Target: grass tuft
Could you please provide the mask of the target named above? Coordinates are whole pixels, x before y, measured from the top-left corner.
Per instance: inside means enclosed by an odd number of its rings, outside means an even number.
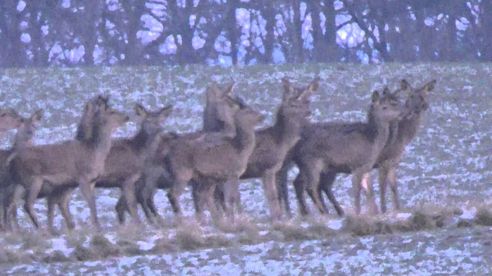
[[[283,236],[283,240],[287,241],[304,240],[313,239],[313,237],[309,231],[307,229],[295,224],[288,222],[278,222],[273,225],[273,229],[280,232]]]
[[[91,246],[93,251],[99,256],[103,258],[105,258],[109,256],[115,256],[120,254],[120,251],[118,247],[113,244],[103,235],[94,235],[91,240]]]
[[[485,207],[481,207],[477,212],[477,213],[474,220],[476,224],[484,226],[492,226],[492,213],[489,209]]]
[[[206,243],[199,225],[194,225],[190,223],[182,224],[178,227],[176,233],[176,241],[178,245],[181,249],[188,250],[193,250],[204,247]]]
[[[166,252],[164,253],[173,252],[177,252],[178,249],[176,243],[173,242],[167,238],[161,238],[157,240],[156,239],[154,247],[150,250],[150,252],[155,253],[161,253]]]
[[[76,246],[74,251],[73,252],[73,257],[79,261],[85,261],[93,259],[95,259],[95,257],[93,253],[92,253],[90,249],[80,244]]]
[[[64,262],[68,262],[72,260],[64,254],[63,253],[63,252],[57,250],[49,254],[43,258],[43,261],[47,263]]]

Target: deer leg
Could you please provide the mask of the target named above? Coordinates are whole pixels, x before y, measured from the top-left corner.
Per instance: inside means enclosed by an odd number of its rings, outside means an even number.
[[[321,182],[322,188],[329,200],[335,209],[337,213],[340,217],[344,215],[344,212],[338,201],[333,193],[333,184],[335,181],[336,177],[336,173],[332,172],[327,172],[329,173],[322,173],[321,176]]]
[[[124,224],[125,222],[125,212],[128,211],[128,207],[126,205],[126,199],[124,198],[124,194],[121,194],[119,198],[115,207],[115,212],[116,210],[118,220],[120,224]]]
[[[204,221],[204,217],[203,212],[206,201],[205,189],[204,184],[195,182],[196,181],[192,181],[192,189],[193,201],[195,209],[195,216],[197,220],[197,221],[202,222]]]
[[[222,184],[218,185],[219,186],[223,185],[224,191],[224,196],[227,208],[227,216],[233,220],[234,220],[235,209],[236,209],[238,202],[236,201],[240,200],[237,198],[238,190],[238,180],[236,179],[229,179],[229,180]]]
[[[151,211],[149,207],[148,209],[146,198],[144,195],[144,191],[145,187],[141,187],[142,183],[140,181],[142,180],[140,180],[136,183],[135,192],[136,204],[141,206],[144,213],[147,219],[150,223],[153,223],[153,216],[154,216]]]
[[[333,191],[333,184],[336,178],[336,174],[332,172],[328,172],[330,173],[322,173],[321,177],[321,181],[322,189],[325,193],[337,212],[338,216],[343,216],[344,212],[340,204],[335,197]]]
[[[135,175],[137,176],[133,176],[128,179],[124,181],[122,189],[122,194],[126,195],[124,196],[130,214],[135,223],[141,223],[140,219],[137,212],[137,204],[135,194],[135,183],[138,179],[140,175]]]
[[[169,190],[167,194],[168,198],[174,213],[178,216],[182,216],[182,213],[181,208],[179,202],[179,197],[184,189],[184,188],[188,182],[189,181],[184,181],[180,180],[175,183]]]
[[[97,215],[96,205],[94,192],[95,182],[91,182],[86,180],[82,181],[79,181],[80,185],[80,189],[83,196],[87,202],[90,209],[91,219],[92,223],[96,228],[100,229],[100,226]]]
[[[352,184],[354,195],[354,199],[355,205],[354,203],[356,215],[359,215],[361,210],[361,202],[362,179],[363,175],[359,173],[353,172],[352,175]]]
[[[295,180],[294,179],[294,184],[296,195],[296,197],[298,201],[299,208],[301,215],[305,216],[309,214],[309,213],[305,199],[304,194],[305,176],[303,171],[300,171]]]
[[[17,225],[17,207],[16,203],[19,198],[22,197],[23,190],[21,186],[17,185],[13,185],[12,187],[6,188],[6,192],[4,195],[2,204],[3,206],[3,222],[6,230],[12,231],[12,225],[11,223],[13,219]]]
[[[277,188],[279,192],[279,201],[281,206],[279,207],[283,208],[287,216],[291,217],[291,210],[288,195],[288,188],[287,184],[288,178],[288,172],[290,168],[290,166],[284,164],[280,170],[277,174],[276,181],[277,179]]]
[[[363,175],[362,181],[362,185],[364,188],[366,194],[367,202],[369,206],[369,213],[373,215],[378,213],[378,209],[375,200],[374,190],[371,179],[370,172],[368,172]]]
[[[271,211],[271,215],[274,220],[275,220],[279,219],[281,215],[280,210],[279,202],[278,201],[277,184],[275,178],[275,176],[276,172],[272,172],[268,171],[263,175],[262,184],[263,182],[263,188]]]
[[[157,186],[158,175],[154,174],[148,174],[143,177],[143,187],[137,190],[137,200],[141,205],[146,217],[149,221],[154,222],[154,218],[159,216],[156,209],[153,199]]]
[[[8,231],[9,230],[13,230],[11,221],[12,222],[13,221],[14,226],[16,229],[20,229],[20,227],[18,223],[17,210],[17,201],[24,196],[25,192],[25,191],[22,186],[18,185],[14,185],[13,187],[10,187],[14,190],[12,191],[9,190],[9,195],[10,193],[14,194],[10,196],[6,196],[6,200],[4,203],[5,208],[4,210],[5,214],[4,215],[5,225]]]
[[[67,229],[72,230],[75,228],[75,224],[72,216],[69,209],[69,204],[73,190],[74,189],[70,188],[63,192],[60,199],[58,201],[58,206],[63,217],[65,221]]]
[[[225,200],[226,200],[224,194],[224,188],[223,184],[222,184],[215,186],[214,197],[215,201],[217,206],[216,207],[218,211],[222,213],[226,213],[227,209],[226,203]]]
[[[54,209],[56,202],[57,199],[56,199],[55,195],[48,195],[46,199],[47,201],[47,218],[49,231],[54,234],[55,232],[56,234],[56,230],[54,226]]]
[[[399,198],[398,191],[398,187],[396,173],[396,168],[391,168],[388,173],[388,177],[391,189],[392,194],[392,198],[395,210],[399,210],[400,208]]]
[[[217,206],[215,202],[214,197],[215,189],[217,185],[208,183],[204,185],[204,189],[201,195],[203,198],[202,202],[204,203],[206,202],[209,209],[209,211],[213,220],[217,222],[220,217],[220,214],[217,209]],[[230,213],[231,209],[232,208],[228,208]],[[227,197],[225,196],[226,201],[227,201]]]
[[[40,179],[37,178],[32,180],[32,182],[30,186],[26,191],[24,208],[26,212],[29,216],[32,222],[36,228],[39,228],[39,224],[35,213],[33,207],[34,204],[42,187],[43,181],[44,180]]]
[[[312,170],[308,170],[307,174],[306,175],[306,182],[305,187],[308,194],[317,208],[321,215],[322,214],[326,214],[325,210],[327,209],[325,204],[321,203],[320,195],[319,191],[320,179],[320,173],[316,171]]]
[[[386,200],[385,196],[388,183],[387,181],[388,179],[388,169],[384,166],[380,166],[379,171],[378,169],[378,174],[380,189],[380,198],[381,210],[383,214],[387,211]]]

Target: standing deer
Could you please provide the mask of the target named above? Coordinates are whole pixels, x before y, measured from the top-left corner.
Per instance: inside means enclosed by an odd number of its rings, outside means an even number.
[[[268,204],[270,208],[272,218],[276,219],[281,216],[280,203],[277,197],[277,182],[276,178],[288,153],[291,149],[300,139],[302,127],[306,122],[306,118],[310,115],[309,104],[309,98],[311,94],[319,88],[319,78],[315,78],[310,84],[305,87],[296,87],[291,84],[287,78],[282,79],[284,91],[281,105],[277,112],[275,124],[273,126],[257,131],[256,136],[257,143],[253,152],[249,160],[247,169],[243,175],[241,175],[241,179],[262,178],[263,187]]]
[[[172,110],[172,106],[168,106],[152,112],[147,110],[142,106],[138,104],[135,107],[135,111],[140,120],[140,129],[136,135],[132,138],[120,139],[114,141],[105,164],[105,170],[96,183],[96,187],[105,188],[109,188],[118,187],[122,189],[122,193],[116,208],[118,211],[124,205],[128,210],[135,221],[139,222],[135,194],[135,183],[141,179],[145,170],[145,161],[148,156],[154,154],[158,147],[160,141],[156,138],[162,130],[162,124],[166,118],[168,118]]]
[[[229,214],[232,219],[237,201],[239,177],[243,174],[246,169],[248,160],[254,149],[255,143],[255,127],[262,119],[262,115],[248,107],[244,106],[234,114],[234,119],[236,134],[233,138],[206,134],[195,139],[188,139],[178,140],[174,143],[165,159],[167,171],[170,175],[173,184],[168,193],[168,197],[174,212],[179,215],[182,213],[178,199],[186,186],[192,179],[196,182],[198,191],[194,194],[198,197],[196,203],[198,217],[205,203],[208,205],[213,217],[217,217],[213,193],[217,185],[223,185],[225,203]]]
[[[378,157],[374,167],[378,168],[380,191],[381,211],[386,212],[387,208],[386,206],[385,195],[388,184],[390,185],[392,193],[394,206],[397,211],[400,208],[398,194],[396,175],[396,170],[406,147],[416,135],[424,113],[428,107],[428,93],[434,89],[436,80],[433,80],[416,89],[411,86],[405,79],[400,82],[400,88],[394,93],[389,93],[383,96],[397,101],[400,92],[409,90],[409,94],[405,103],[406,115],[399,121],[390,123],[390,135],[387,143]],[[335,179],[335,174],[326,176],[321,181],[321,188],[327,195],[331,199],[335,199],[331,188]],[[336,200],[331,200],[337,211],[342,209]]]
[[[203,130],[197,133],[178,136],[172,133],[161,133],[158,138],[160,140],[158,148],[155,152],[146,158],[143,176],[136,184],[136,195],[137,201],[141,206],[148,220],[153,222],[154,218],[159,216],[153,200],[156,188],[167,189],[173,185],[172,184],[163,165],[164,160],[170,149],[170,145],[177,139],[193,139],[205,133],[210,133],[214,132],[225,137],[231,137],[235,136],[235,128],[233,116],[243,103],[232,96],[232,91],[235,85],[234,83],[221,88],[215,83],[206,88],[206,98],[203,119]],[[120,223],[124,221],[124,212],[128,211],[128,207],[125,203],[121,197],[117,204],[116,209]]]
[[[308,193],[318,209],[322,214],[326,211],[319,194],[320,183],[339,172],[351,173],[356,213],[360,214],[360,193],[363,188],[368,199],[369,208],[371,213],[377,213],[377,208],[374,198],[374,192],[371,184],[365,176],[372,169],[388,140],[391,122],[400,119],[404,112],[398,101],[381,98],[376,90],[372,95],[372,102],[368,112],[367,123],[314,123],[305,127],[303,137],[293,150],[292,160],[296,163],[299,169],[299,173],[294,182],[295,188],[300,210],[303,215],[308,213],[304,197],[304,190]],[[329,198],[335,205],[338,213],[342,212],[331,192]]]
[[[47,200],[48,225],[51,232],[55,234],[54,223],[54,208],[57,204],[61,213],[65,220],[68,229],[73,229],[75,226],[73,219],[68,206],[69,201],[74,189],[79,185],[74,182],[61,185],[52,185],[48,182],[44,182],[37,199],[46,198]],[[76,139],[80,141],[90,141],[92,138],[92,131],[95,114],[102,108],[107,108],[108,104],[108,97],[99,95],[86,102],[83,113],[77,129]],[[8,196],[9,200],[4,202],[6,214],[6,217],[12,218],[17,225],[16,214],[16,207],[15,203],[22,195],[24,188],[20,185],[12,185],[15,189],[12,196]],[[20,138],[20,142],[31,138],[35,129],[35,125],[26,125],[26,131],[21,131],[21,132],[25,138]],[[14,155],[12,154],[10,158],[11,160]],[[12,227],[8,224],[8,228]]]
[[[26,190],[24,207],[34,225],[40,227],[33,209],[33,204],[41,191],[44,183],[48,183],[53,190],[63,189],[67,186],[78,185],[90,208],[92,224],[99,228],[95,203],[94,192],[95,181],[104,171],[104,163],[111,146],[111,134],[113,130],[127,122],[129,117],[104,105],[94,113],[91,136],[88,140],[74,140],[56,144],[28,147],[19,151],[10,164],[11,173],[15,182],[23,186]],[[88,103],[86,112],[92,112],[95,107]]]
[[[7,214],[8,206],[13,203],[15,197],[14,194],[14,186],[10,178],[7,165],[16,150],[32,145],[32,139],[35,131],[42,116],[42,110],[37,110],[28,118],[23,118],[19,116],[20,120],[20,124],[17,128],[17,131],[12,148],[5,150],[0,150],[0,188],[1,204],[2,224],[5,227],[10,228]]]

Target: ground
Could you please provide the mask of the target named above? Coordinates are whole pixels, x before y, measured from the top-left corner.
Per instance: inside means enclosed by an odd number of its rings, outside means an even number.
[[[222,83],[237,81],[236,94],[268,117],[265,126],[270,125],[281,98],[281,78],[288,75],[294,83],[306,84],[317,75],[321,77],[321,88],[313,97],[313,121],[345,120],[350,121],[364,120],[372,91],[381,89],[386,85],[395,90],[400,79],[405,78],[415,87],[436,78],[436,89],[430,94],[430,106],[417,136],[408,147],[398,171],[403,210],[383,216],[339,219],[334,215],[304,219],[298,217],[273,225],[269,223],[260,180],[242,182],[241,191],[245,214],[234,227],[198,226],[193,219],[189,193],[184,196],[186,212],[190,217],[177,226],[163,191],[155,197],[164,219],[160,226],[118,226],[113,209],[119,194],[119,190],[99,190],[97,200],[99,215],[103,224],[103,231],[96,233],[88,226],[89,214],[87,206],[78,192],[73,196],[71,210],[77,220],[77,229],[68,234],[58,213],[57,222],[62,234],[53,237],[44,230],[37,232],[21,212],[21,233],[0,233],[0,273],[28,273],[59,274],[69,270],[75,273],[110,273],[134,270],[138,273],[227,274],[236,272],[279,274],[337,272],[341,274],[489,274],[492,270],[492,222],[490,212],[492,189],[492,64],[422,64],[350,65],[345,64],[260,66],[241,68],[228,68],[193,66],[168,68],[150,67],[11,69],[0,71],[0,107],[13,107],[25,116],[40,107],[45,110],[43,121],[36,135],[35,143],[52,143],[73,137],[77,121],[85,101],[98,93],[109,94],[115,107],[132,113],[132,106],[138,101],[151,109],[172,103],[175,108],[165,127],[169,131],[186,132],[200,129],[205,87],[212,80]],[[335,183],[336,196],[350,215],[352,205],[349,177],[340,176]],[[135,123],[117,132],[119,137],[132,135],[135,131]],[[35,207],[44,224],[46,211],[44,200]],[[289,185],[292,206],[296,205],[293,188]],[[4,149],[10,145],[11,138],[3,140]]]

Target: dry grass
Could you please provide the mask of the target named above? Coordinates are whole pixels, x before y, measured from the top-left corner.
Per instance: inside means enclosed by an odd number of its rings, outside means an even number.
[[[43,261],[47,263],[62,262],[68,262],[73,260],[65,255],[64,253],[58,250],[55,251],[49,254],[43,258]]]
[[[490,211],[490,207],[484,206],[483,206],[478,209],[474,222],[479,225],[486,226],[492,226],[492,212]]]
[[[90,260],[95,258],[94,254],[92,253],[90,249],[82,245],[77,245],[75,248],[75,249],[72,254],[72,255],[76,260],[81,261],[85,261]]]
[[[187,221],[181,223],[176,230],[176,241],[178,245],[181,249],[188,250],[193,250],[204,247],[206,244],[201,228],[196,222],[191,221]]]
[[[164,238],[157,239],[154,246],[150,251],[151,252],[155,254],[155,253],[159,253],[166,252],[166,253],[173,252],[177,252],[178,250],[177,244],[166,237]]]
[[[312,235],[306,228],[302,227],[298,224],[297,224],[290,222],[278,222],[273,225],[273,230],[280,232],[283,236],[283,240],[288,241],[313,239]]]
[[[28,249],[47,248],[49,245],[46,238],[41,234],[37,232],[26,232],[23,236],[23,240],[22,249]]]
[[[90,243],[92,248],[92,251],[100,257],[105,258],[109,256],[115,256],[120,255],[120,250],[117,246],[113,244],[103,235],[94,235],[92,238]]]

